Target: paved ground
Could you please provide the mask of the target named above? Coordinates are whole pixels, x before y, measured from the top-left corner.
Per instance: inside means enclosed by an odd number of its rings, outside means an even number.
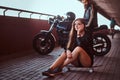
[[[5,58],[1,56],[0,59],[4,58],[0,63],[0,80],[120,80],[120,54],[119,56],[120,50],[120,39],[119,37],[120,35],[116,35],[114,40],[111,39],[112,43],[112,47],[109,53],[106,55],[102,57],[95,57],[94,64],[93,66],[97,66],[98,67],[94,67],[94,71],[93,73],[89,73],[89,70],[86,68],[72,68],[72,70],[70,71],[66,71],[66,67],[64,70],[64,73],[53,78],[44,76],[41,75],[41,72],[47,69],[52,63],[59,55],[59,54],[64,50],[58,47],[51,53],[48,55],[42,56],[37,53],[36,52],[32,50],[27,52],[24,52],[24,55],[16,56],[16,54],[15,54],[11,56],[7,55],[9,57],[7,58],[6,56]],[[12,57],[12,58],[8,58],[10,57]],[[22,52],[21,54],[23,54]]]

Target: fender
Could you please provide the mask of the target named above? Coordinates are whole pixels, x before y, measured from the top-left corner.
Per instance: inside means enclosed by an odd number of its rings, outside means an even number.
[[[100,25],[100,27],[95,28],[93,32],[94,34],[99,33],[107,35],[109,34],[108,26],[106,25]]]
[[[46,36],[47,33],[51,33],[50,34],[54,39],[55,43],[56,41],[56,39],[54,35],[50,32],[46,30],[41,30],[39,34],[45,34]]]

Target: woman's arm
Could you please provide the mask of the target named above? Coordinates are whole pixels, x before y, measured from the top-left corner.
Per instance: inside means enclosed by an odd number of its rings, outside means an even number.
[[[72,52],[70,50],[66,50],[67,58],[72,58]]]

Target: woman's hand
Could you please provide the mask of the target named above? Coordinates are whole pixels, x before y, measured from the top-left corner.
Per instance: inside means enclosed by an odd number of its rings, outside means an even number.
[[[70,50],[67,50],[66,52],[67,54],[67,58],[72,58],[72,54]]]

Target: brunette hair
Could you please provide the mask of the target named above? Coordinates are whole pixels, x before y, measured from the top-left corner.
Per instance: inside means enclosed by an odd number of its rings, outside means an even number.
[[[86,2],[91,3],[93,1],[89,0],[85,0]],[[82,1],[84,0],[80,0]]]
[[[85,19],[83,18],[79,18],[75,19],[72,23],[72,26],[69,34],[69,38],[68,43],[66,48],[68,49],[72,49],[70,48],[73,47],[75,43],[76,36],[75,23],[77,21],[82,21],[80,22],[84,24],[84,29],[85,27]]]

